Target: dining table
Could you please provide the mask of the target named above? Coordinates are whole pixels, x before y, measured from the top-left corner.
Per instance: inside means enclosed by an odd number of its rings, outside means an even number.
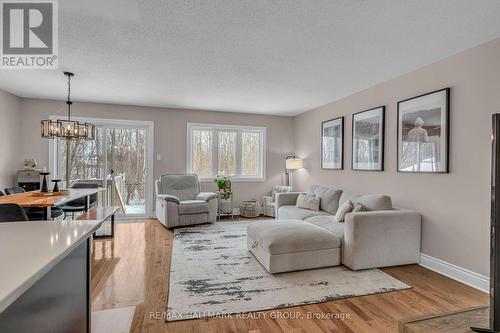
[[[51,208],[53,207],[65,205],[67,203],[81,198],[85,198],[85,211],[88,211],[90,204],[90,196],[91,196],[104,190],[105,189],[97,187],[99,188],[69,188],[56,193],[51,192],[45,193],[41,193],[39,190],[35,191],[30,191],[4,196],[0,196],[0,204],[8,204],[6,203],[16,204],[24,208],[31,208],[35,207],[42,208],[43,212],[43,220],[51,220]]]

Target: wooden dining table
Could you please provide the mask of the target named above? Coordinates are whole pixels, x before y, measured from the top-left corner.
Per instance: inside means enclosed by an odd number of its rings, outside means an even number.
[[[95,194],[104,190],[103,188],[70,188],[57,195],[51,195],[51,193],[43,194],[38,191],[33,191],[3,196],[0,197],[0,204],[13,203],[25,208],[39,207],[43,209],[43,220],[51,220],[51,208],[57,206],[61,206],[67,203],[80,198],[85,198],[85,211],[88,211],[90,203],[90,196]]]

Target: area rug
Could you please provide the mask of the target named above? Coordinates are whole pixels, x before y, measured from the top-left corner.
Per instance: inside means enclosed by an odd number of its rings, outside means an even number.
[[[170,281],[166,320],[171,321],[226,315],[317,303],[351,297],[406,289],[410,287],[393,277],[377,269],[354,271],[342,266],[271,275],[267,272],[246,248],[246,226],[251,222],[219,222],[211,224],[175,230],[170,275]]]

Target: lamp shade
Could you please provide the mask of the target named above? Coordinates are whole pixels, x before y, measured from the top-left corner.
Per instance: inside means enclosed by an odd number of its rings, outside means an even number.
[[[303,168],[303,160],[298,158],[290,158],[286,159],[286,169],[289,170],[294,170]]]

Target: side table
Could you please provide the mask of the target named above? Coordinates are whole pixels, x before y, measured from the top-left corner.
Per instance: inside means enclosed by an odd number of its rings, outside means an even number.
[[[232,219],[234,218],[233,213],[233,198],[232,193],[229,198],[225,199],[222,196],[223,192],[219,192],[218,195],[218,220],[220,220],[222,216],[231,216],[231,220]]]

